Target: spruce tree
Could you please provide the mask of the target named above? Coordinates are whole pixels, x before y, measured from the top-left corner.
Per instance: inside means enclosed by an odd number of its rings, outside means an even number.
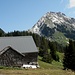
[[[52,58],[50,52],[48,50],[48,41],[47,40],[43,38],[42,40],[43,46],[43,56],[42,60],[45,62],[50,63],[52,62]]]
[[[51,52],[50,50],[50,53],[52,57],[55,61],[59,61],[59,56],[58,56],[56,47],[55,43],[52,42],[50,48]]]
[[[52,60],[51,54],[47,53],[47,54],[43,56],[42,61],[49,63],[52,63],[53,58]]]
[[[0,28],[0,37],[3,36],[4,36],[5,32]]]
[[[75,70],[75,45],[74,41],[70,40],[69,41],[69,45],[68,48],[67,46],[65,50],[63,63],[64,69],[70,69]]]
[[[64,52],[64,56],[63,63],[64,69],[67,69],[68,67],[69,58],[68,58],[70,54],[68,53],[68,49],[67,45]]]

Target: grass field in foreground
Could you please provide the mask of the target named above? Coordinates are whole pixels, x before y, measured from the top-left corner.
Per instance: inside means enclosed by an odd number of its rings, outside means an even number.
[[[24,70],[6,70],[0,69],[0,75],[75,75],[75,73],[71,71],[66,71],[59,69],[61,70],[48,69],[39,69],[27,70],[22,69]]]

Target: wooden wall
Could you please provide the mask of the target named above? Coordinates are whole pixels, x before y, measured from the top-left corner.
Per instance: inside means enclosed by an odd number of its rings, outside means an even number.
[[[25,57],[26,64],[34,63],[35,61],[35,65],[37,63],[38,55],[38,53],[36,52],[32,52],[34,53],[22,53],[26,56]]]
[[[24,56],[11,48],[9,48],[9,49],[4,52],[4,53],[0,55],[0,66],[6,66],[15,67],[19,67],[23,65],[24,64],[29,64],[31,62],[37,62],[37,59],[38,53],[24,53]]]

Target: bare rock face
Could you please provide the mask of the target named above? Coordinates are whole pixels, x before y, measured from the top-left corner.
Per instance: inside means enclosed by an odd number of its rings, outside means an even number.
[[[56,32],[60,32],[63,33],[64,36],[68,38],[74,39],[75,41],[75,19],[73,18],[67,17],[64,13],[58,12],[47,12],[44,16],[40,17],[42,18],[38,20],[38,21],[29,31],[33,33],[39,34],[40,36],[44,36],[48,38],[49,39],[50,39],[54,36],[52,35],[56,33]]]

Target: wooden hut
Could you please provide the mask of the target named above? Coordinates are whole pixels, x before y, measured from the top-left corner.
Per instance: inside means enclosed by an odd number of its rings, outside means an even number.
[[[9,66],[14,67],[12,66],[20,67],[24,64],[30,64],[37,65],[37,63],[38,51],[33,39],[32,36],[21,36],[17,37],[0,37],[0,66]]]

